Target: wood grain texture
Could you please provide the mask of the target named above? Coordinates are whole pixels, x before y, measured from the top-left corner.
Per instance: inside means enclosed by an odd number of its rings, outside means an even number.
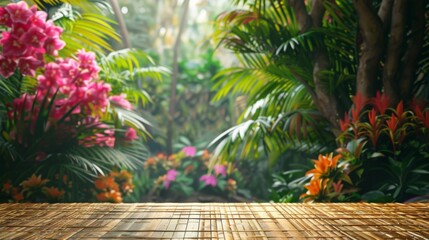
[[[0,239],[186,239],[429,239],[429,203],[399,204],[370,204],[364,203],[342,204],[293,204],[255,203],[158,203],[124,204],[73,203],[75,204],[0,204]]]

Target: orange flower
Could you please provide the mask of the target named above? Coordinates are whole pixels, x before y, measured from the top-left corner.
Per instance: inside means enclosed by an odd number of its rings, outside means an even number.
[[[312,197],[314,198],[318,196],[322,193],[326,186],[326,181],[322,179],[312,179],[308,185],[304,186],[307,190],[307,192],[301,195],[300,198],[308,197]]]
[[[185,168],[184,173],[186,174],[192,172],[194,169],[195,168],[194,165],[190,164]]]
[[[122,184],[121,188],[123,192],[129,194],[127,193],[132,193],[133,191],[134,185],[130,183],[126,182]]]
[[[332,170],[336,168],[338,161],[341,157],[341,155],[336,155],[338,156],[333,157],[333,153],[325,155],[325,156],[320,154],[318,158],[318,160],[313,160],[315,168],[307,172],[306,175],[313,174],[313,178],[318,178],[323,175],[328,174]]]
[[[46,196],[47,196],[52,199],[57,199],[55,200],[62,198],[65,192],[64,190],[59,190],[58,188],[54,187],[44,187],[43,190]]]
[[[117,184],[112,176],[99,176],[99,177],[94,183],[96,188],[100,190],[105,190],[109,189],[113,190],[118,191],[118,187],[119,188]]]
[[[121,170],[120,172],[114,172],[114,171],[110,173],[110,177],[111,176],[118,179],[120,181],[131,181],[133,176],[132,174],[125,170]]]
[[[202,158],[203,160],[207,160],[210,159],[210,155],[211,156],[209,151],[206,149],[203,150]]]
[[[37,176],[34,174],[27,180],[22,182],[20,185],[23,186],[24,190],[28,190],[32,188],[40,188],[46,184],[49,180],[47,179],[42,179],[41,175]]]
[[[98,201],[103,202],[111,202],[118,203],[122,202],[122,197],[121,193],[117,191],[112,190],[108,192],[99,193],[96,197]]]
[[[12,197],[15,202],[19,202],[23,200],[24,198],[24,197],[23,193],[18,190],[18,188],[13,188],[12,191]]]
[[[172,161],[176,160],[177,157],[176,154],[171,154],[168,158],[168,160]]]
[[[97,195],[96,197],[98,201],[103,202],[107,202],[107,197],[106,193],[107,194],[106,192],[104,192],[97,194]]]
[[[7,182],[3,184],[3,186],[2,191],[7,192],[9,192],[10,189],[12,189],[12,184],[11,186],[9,179]]]
[[[236,181],[234,179],[230,178],[227,180],[227,184],[226,189],[229,191],[235,191],[237,188]]]
[[[154,166],[156,163],[156,159],[152,157],[151,157],[149,158],[148,158],[144,164],[144,167],[148,168],[146,167]]]
[[[167,158],[165,154],[161,153],[158,153],[156,156],[156,158],[163,160],[167,160],[165,159]]]

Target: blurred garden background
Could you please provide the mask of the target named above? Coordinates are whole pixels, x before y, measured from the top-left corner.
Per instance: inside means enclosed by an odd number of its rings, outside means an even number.
[[[0,1],[1,48],[0,61],[0,202],[7,202],[276,202],[402,202],[429,201],[429,5],[427,1],[385,0],[370,1],[344,0],[109,0],[34,0],[30,1]]]

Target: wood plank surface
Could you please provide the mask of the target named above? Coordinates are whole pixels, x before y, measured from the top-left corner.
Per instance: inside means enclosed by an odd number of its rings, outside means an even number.
[[[128,204],[77,203],[67,204],[31,204],[0,204],[0,239],[429,239],[429,203],[397,204],[374,204],[362,203],[342,204],[338,203],[326,204],[322,203],[312,204],[240,203],[150,203]]]

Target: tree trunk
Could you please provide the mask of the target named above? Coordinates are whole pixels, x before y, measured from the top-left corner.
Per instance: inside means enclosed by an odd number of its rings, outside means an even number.
[[[330,69],[330,62],[325,50],[320,49],[315,52],[315,63],[313,69],[313,79],[315,87],[313,89],[306,84],[304,84],[311,95],[314,103],[324,118],[327,119],[334,129],[338,127],[337,116],[338,118],[337,101],[336,96],[326,91],[323,85],[323,71]],[[289,3],[294,10],[295,13],[300,26],[300,31],[305,32],[309,30],[313,27],[321,27],[324,14],[325,14],[325,9],[323,5],[324,0],[313,0],[311,12],[308,14],[303,0],[290,0]]]
[[[360,34],[362,38],[362,42],[360,46],[360,56],[357,75],[357,92],[366,98],[374,97],[377,90],[378,72],[383,51],[383,30],[381,21],[374,9],[373,9],[371,0],[353,0],[354,5],[357,13],[358,14]]]
[[[404,41],[405,27],[406,0],[395,0],[392,11],[391,15],[391,19],[390,36],[388,42],[388,46],[386,54],[386,58],[383,71],[383,80],[384,92],[389,98],[390,106],[395,106],[399,101],[399,91],[397,81],[397,75],[400,59],[402,53],[401,49]]]
[[[425,27],[426,20],[425,19],[425,6],[426,0],[414,0],[409,2],[408,16],[411,20],[411,29],[410,33],[411,37],[407,44],[406,51],[403,58],[402,74],[400,78],[399,88],[401,99],[407,101],[412,98],[412,88],[416,77],[417,65],[423,43],[424,43]]]
[[[183,4],[183,10],[180,24],[178,33],[175,42],[173,49],[173,68],[171,81],[170,88],[170,94],[169,113],[167,131],[167,148],[168,154],[172,154],[173,150],[174,124],[175,113],[176,99],[176,92],[178,73],[178,63],[181,41],[181,37],[184,30],[186,26],[186,22],[189,3],[189,0],[185,0]]]
[[[122,41],[125,48],[131,48],[130,39],[129,41],[129,36],[121,10],[117,0],[110,0],[111,4],[113,10],[119,26],[122,38]]]

